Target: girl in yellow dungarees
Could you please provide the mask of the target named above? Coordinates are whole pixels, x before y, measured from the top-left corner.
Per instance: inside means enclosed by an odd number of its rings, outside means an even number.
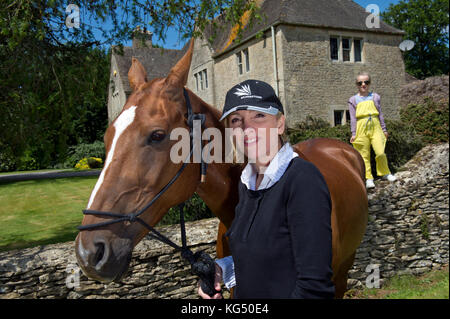
[[[356,82],[359,93],[350,98],[348,102],[351,122],[352,136],[350,140],[356,150],[358,150],[364,161],[366,169],[366,188],[375,188],[371,171],[370,158],[370,147],[373,147],[376,157],[376,163],[377,175],[382,177],[392,182],[396,181],[396,177],[390,173],[385,152],[385,147],[388,134],[384,121],[384,117],[380,105],[380,96],[375,93],[369,92],[370,80],[370,75],[367,73],[362,73],[357,76]]]

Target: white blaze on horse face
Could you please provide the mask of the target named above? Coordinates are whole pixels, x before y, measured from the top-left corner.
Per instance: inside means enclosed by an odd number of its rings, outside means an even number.
[[[87,209],[91,209],[90,208],[93,202],[97,193],[101,186],[104,180],[104,177],[109,166],[112,161],[117,142],[121,135],[134,120],[135,116],[135,111],[138,106],[133,106],[122,112],[122,113],[116,120],[114,123],[115,132],[111,147],[108,153],[105,163],[104,167],[96,184],[91,194]]]

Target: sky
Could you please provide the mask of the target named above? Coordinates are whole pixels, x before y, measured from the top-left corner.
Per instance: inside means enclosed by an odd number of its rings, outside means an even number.
[[[174,30],[170,30],[167,35],[165,44],[155,38],[153,42],[166,48],[171,49],[181,49],[185,43],[180,43],[179,41],[177,32]],[[352,0],[361,6],[365,8],[370,4],[376,4],[380,8],[380,12],[382,12],[389,7],[390,4],[396,4],[401,0]],[[131,46],[131,41],[125,44],[127,46]],[[334,0],[329,0],[332,1]]]

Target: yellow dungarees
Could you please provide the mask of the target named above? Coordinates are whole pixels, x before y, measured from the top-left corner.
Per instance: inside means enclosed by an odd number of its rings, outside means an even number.
[[[356,137],[353,143],[354,148],[359,151],[364,161],[366,170],[366,179],[373,179],[373,176],[371,172],[370,157],[370,147],[373,147],[376,157],[376,167],[378,176],[383,176],[390,173],[385,152],[386,138],[383,131],[378,117],[379,113],[375,105],[373,100],[367,100],[358,103],[356,107],[356,116],[357,122],[356,133]]]

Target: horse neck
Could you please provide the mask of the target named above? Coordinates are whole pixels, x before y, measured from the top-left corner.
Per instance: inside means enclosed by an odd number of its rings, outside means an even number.
[[[198,185],[196,192],[202,198],[205,203],[211,210],[227,228],[231,226],[231,223],[234,217],[234,209],[238,202],[238,184],[243,165],[238,165],[231,163],[219,163],[211,162],[207,168],[206,181]],[[206,115],[205,128],[213,127],[219,129],[222,134],[222,146],[225,146],[225,126],[219,121],[220,115],[220,111],[209,105],[203,101],[191,92],[191,100],[194,113],[202,113]]]

